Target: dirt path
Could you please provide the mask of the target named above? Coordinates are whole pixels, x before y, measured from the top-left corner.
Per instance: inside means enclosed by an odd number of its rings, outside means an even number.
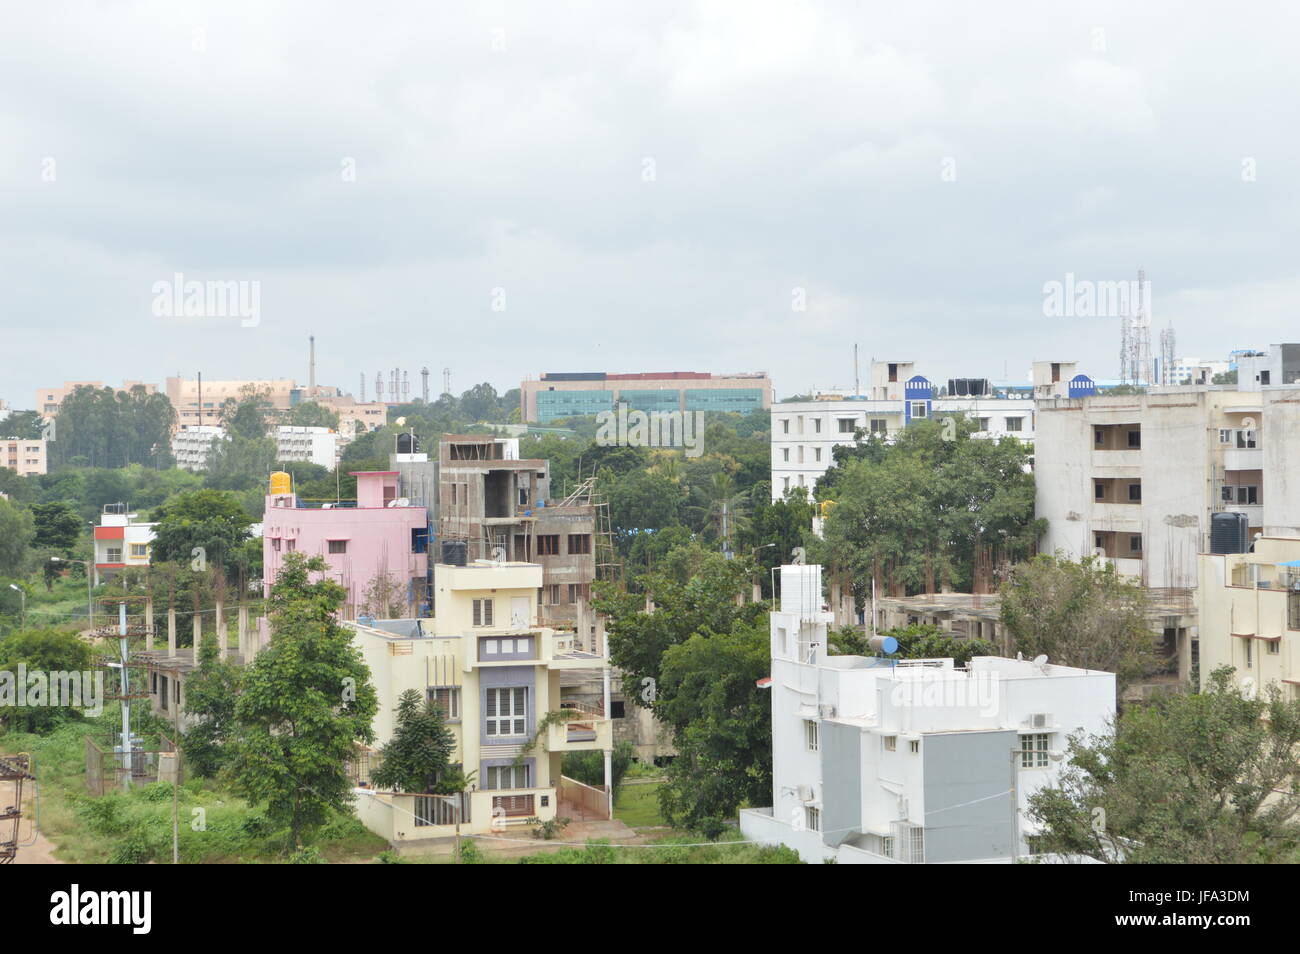
[[[42,834],[34,829],[35,808],[30,781],[24,784],[24,797],[23,814],[20,822],[19,835],[19,847],[13,864],[63,864],[54,855],[55,846]]]

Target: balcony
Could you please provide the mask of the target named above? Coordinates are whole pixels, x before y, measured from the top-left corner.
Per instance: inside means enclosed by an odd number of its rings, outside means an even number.
[[[1124,448],[1111,450],[1094,448],[1092,453],[1091,464],[1094,472],[1101,476],[1117,476],[1119,471],[1124,471],[1123,476],[1135,476],[1135,472],[1141,469],[1141,449]]]
[[[556,753],[612,749],[612,721],[606,718],[600,708],[576,703],[564,703],[563,711],[573,713],[566,721],[548,725],[545,746],[549,752]]]
[[[1229,447],[1224,450],[1224,469],[1230,471],[1259,471],[1263,469],[1263,449],[1258,447],[1250,448]]]

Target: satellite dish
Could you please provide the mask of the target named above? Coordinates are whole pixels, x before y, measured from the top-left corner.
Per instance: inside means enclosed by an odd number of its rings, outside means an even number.
[[[403,497],[394,501],[393,506],[405,508],[410,506],[410,499]]]
[[[404,416],[396,419],[394,423],[400,426],[404,426],[406,423],[406,419]]]
[[[1046,665],[1048,661],[1048,656],[1045,654],[1040,654],[1033,659],[1034,664],[1041,667]]]

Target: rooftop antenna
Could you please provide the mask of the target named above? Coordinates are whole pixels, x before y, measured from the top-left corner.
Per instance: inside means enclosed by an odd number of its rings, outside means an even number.
[[[442,372],[443,380],[443,394],[450,394],[451,392],[450,380],[451,370],[449,367],[444,367]]]
[[[309,336],[309,396],[314,399],[316,395],[315,364],[314,336]]]
[[[855,342],[853,352],[854,382],[854,393],[855,397],[861,397],[860,386],[859,371],[858,348],[858,344]]]
[[[366,402],[366,381],[364,372],[360,372],[360,387],[359,400],[362,404]]]
[[[422,379],[422,399],[425,404],[429,404],[429,370],[427,366],[423,366],[420,372]]]

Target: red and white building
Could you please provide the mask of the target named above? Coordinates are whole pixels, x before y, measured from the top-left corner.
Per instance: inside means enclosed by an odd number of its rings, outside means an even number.
[[[94,528],[94,584],[98,585],[128,567],[146,566],[150,564],[151,552],[155,523],[137,521],[137,514],[127,513],[123,504],[111,504],[105,506],[99,525]]]

